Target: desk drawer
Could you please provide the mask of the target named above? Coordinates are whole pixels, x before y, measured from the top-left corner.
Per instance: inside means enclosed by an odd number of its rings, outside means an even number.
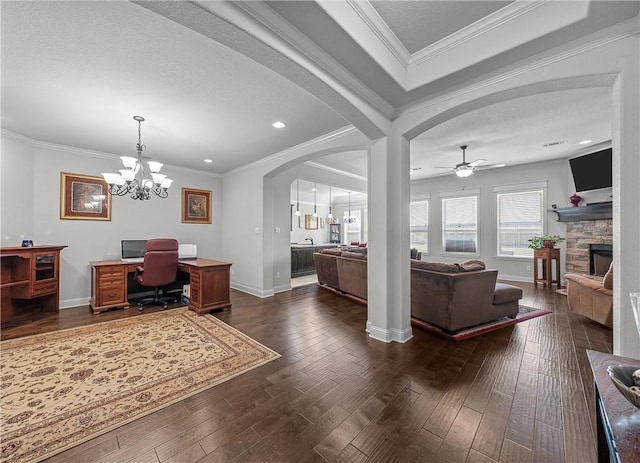
[[[57,281],[50,282],[39,284],[34,284],[32,288],[32,295],[35,297],[48,294],[56,293],[58,284]]]
[[[99,279],[99,283],[100,287],[124,286],[124,277],[102,277]]]
[[[99,298],[98,305],[100,306],[113,304],[126,303],[125,290],[124,286],[120,285],[121,286],[105,287],[99,289]]]
[[[125,275],[125,267],[121,265],[120,266],[116,266],[102,267],[97,270],[98,274],[98,278],[101,280],[105,278],[118,278],[123,279]]]

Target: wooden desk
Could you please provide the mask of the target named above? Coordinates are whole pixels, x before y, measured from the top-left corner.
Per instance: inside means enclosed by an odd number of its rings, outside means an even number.
[[[537,283],[542,283],[546,286],[551,287],[554,282],[558,287],[560,283],[560,249],[554,248],[540,248],[538,249],[534,249],[534,286],[537,286]],[[542,278],[539,278],[538,265],[539,260],[542,260]],[[555,280],[552,276],[552,261],[555,260]]]
[[[640,360],[631,359],[594,351],[586,350],[593,374],[596,400],[596,418],[598,462],[635,463],[640,462],[640,410],[627,400],[617,389],[606,372],[608,366],[623,364],[640,366]]]
[[[199,258],[198,259],[180,260],[178,265],[179,269],[189,274],[190,286],[190,302],[188,307],[199,314],[203,314],[214,309],[231,307],[230,298],[230,263]],[[129,308],[127,273],[134,273],[136,269],[142,263],[130,263],[117,260],[111,261],[98,261],[90,262],[92,269],[92,279],[90,305],[94,314],[113,308],[120,307]]]
[[[1,311],[0,318],[2,323],[18,320],[40,312],[59,312],[59,275],[60,251],[68,246],[34,246],[32,247],[2,247],[0,256],[1,270],[0,290],[1,294]]]

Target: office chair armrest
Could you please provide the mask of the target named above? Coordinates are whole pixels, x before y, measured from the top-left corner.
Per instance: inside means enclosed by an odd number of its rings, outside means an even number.
[[[137,266],[134,275],[134,280],[140,273],[141,275],[144,271],[144,267],[140,266]]]

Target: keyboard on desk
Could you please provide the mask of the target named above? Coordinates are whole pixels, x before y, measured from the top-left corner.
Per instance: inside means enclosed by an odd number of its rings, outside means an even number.
[[[143,256],[138,258],[125,258],[121,259],[122,262],[131,263],[142,263],[144,260]]]

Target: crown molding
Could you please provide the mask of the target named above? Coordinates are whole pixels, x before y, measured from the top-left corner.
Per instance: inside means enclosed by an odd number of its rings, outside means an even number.
[[[516,1],[473,23],[465,27],[429,46],[411,55],[407,64],[407,68],[416,67],[433,58],[464,44],[469,41],[477,38],[502,25],[536,9],[551,1],[552,0],[536,0],[534,1]]]
[[[284,150],[262,158],[234,169],[222,175],[225,176],[239,173],[243,171],[252,169],[261,165],[267,163],[283,158],[287,157],[296,152],[302,150],[307,150],[312,149],[315,145],[327,142],[339,137],[351,134],[352,133],[359,133],[358,129],[351,125],[349,125],[329,133]]]
[[[372,90],[345,68],[340,63],[264,3],[252,1],[238,2],[235,4],[239,9],[264,26],[289,45],[347,87],[351,91],[388,118],[392,116],[394,110],[393,106]]]
[[[16,133],[0,127],[0,132],[2,136],[13,140],[27,144],[34,145],[36,144],[36,140],[21,134]]]
[[[349,172],[336,168],[332,167],[313,161],[307,161],[303,164],[316,168],[327,171],[333,173],[352,178],[362,181],[366,183],[367,181],[367,177],[360,176],[360,175]]]
[[[405,68],[409,67],[411,56],[412,56],[396,35],[371,4],[368,0],[347,0],[346,2],[367,26],[378,39],[381,43],[397,60]]]
[[[513,79],[538,69],[547,67],[553,64],[624,39],[640,34],[640,25],[635,17],[615,25],[603,31],[599,31],[589,36],[580,38],[524,61],[513,68],[478,82],[468,85],[463,88],[446,93],[438,97],[416,103],[413,103],[397,108],[394,118],[414,113],[433,106],[439,105],[446,101],[465,95],[507,80]],[[615,78],[615,73],[600,73],[600,79],[611,84]]]

